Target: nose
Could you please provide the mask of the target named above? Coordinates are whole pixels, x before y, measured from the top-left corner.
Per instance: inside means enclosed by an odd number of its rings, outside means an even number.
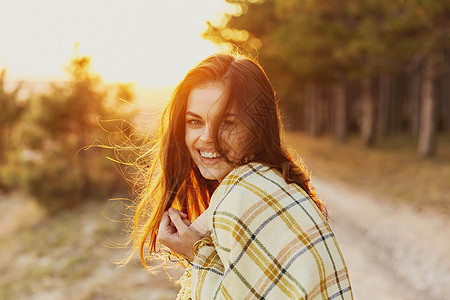
[[[208,124],[204,126],[199,139],[202,143],[210,143],[213,141],[213,137],[211,125]]]

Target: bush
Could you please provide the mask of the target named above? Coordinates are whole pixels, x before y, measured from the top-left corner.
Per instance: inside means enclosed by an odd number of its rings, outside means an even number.
[[[106,87],[97,75],[90,73],[90,58],[76,55],[71,61],[68,69],[72,78],[70,82],[52,86],[49,93],[30,99],[22,118],[14,132],[13,139],[15,146],[14,157],[3,169],[0,179],[11,186],[19,186],[25,189],[51,212],[96,199],[104,199],[114,196],[127,194],[127,184],[115,167],[106,157],[113,156],[113,140],[127,133],[121,129],[123,123],[131,113],[125,103],[114,98],[126,95],[130,101],[133,96],[129,85],[116,86],[117,94],[110,98]],[[120,120],[108,124],[107,128],[101,125],[101,120]],[[94,146],[108,144],[112,147],[94,147]]]

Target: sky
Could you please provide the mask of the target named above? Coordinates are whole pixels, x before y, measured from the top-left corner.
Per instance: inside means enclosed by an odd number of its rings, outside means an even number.
[[[220,12],[234,10],[223,0],[55,0],[0,0],[0,68],[6,68],[9,81],[23,79],[31,81],[64,80],[65,73],[64,68],[74,53],[74,45],[78,43],[78,54],[92,56],[92,68],[107,82],[134,82],[141,87],[167,86],[176,84],[193,65],[207,56],[220,50],[216,45],[201,38],[200,34],[206,27],[206,20],[218,20]]]

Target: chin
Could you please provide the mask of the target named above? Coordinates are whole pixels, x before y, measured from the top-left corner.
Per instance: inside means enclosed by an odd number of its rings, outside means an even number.
[[[221,166],[214,168],[207,167],[199,165],[201,166],[198,166],[200,172],[205,179],[212,180],[216,180],[220,181],[224,178],[225,178],[228,173],[231,172],[232,168],[231,166]]]
[[[200,172],[205,179],[212,180],[218,180],[220,178],[220,174],[218,174],[219,172],[212,170],[208,169],[210,168],[205,168],[199,167]]]

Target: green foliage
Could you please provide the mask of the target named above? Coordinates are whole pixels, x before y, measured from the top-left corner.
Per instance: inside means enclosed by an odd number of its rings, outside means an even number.
[[[446,0],[345,0],[225,0],[238,8],[223,17],[220,23],[209,22],[203,36],[216,43],[236,47],[257,57],[271,79],[291,128],[306,130],[315,136],[330,133],[342,141],[348,131],[359,131],[364,144],[371,146],[375,144],[375,136],[383,137],[399,128],[392,120],[401,115],[406,117],[407,130],[405,126],[400,129],[419,136],[420,153],[432,154],[435,147],[434,136],[438,124],[449,118],[445,113],[435,116],[435,107],[446,107],[449,98],[443,84],[436,84],[449,69],[450,31],[450,1]],[[393,82],[406,77],[408,82],[400,85]]]
[[[334,0],[313,1],[309,0],[272,0],[260,1],[226,0],[241,7],[242,14],[224,16],[226,21],[217,27],[208,22],[208,27],[203,36],[217,43],[226,43],[239,47],[248,52],[258,54],[260,60],[273,78],[283,84],[286,78],[290,76],[293,85],[286,87],[298,91],[298,83],[307,81],[324,82],[340,79],[344,75],[350,78],[358,78],[371,77],[382,72],[391,73],[402,69],[416,60],[420,63],[434,48],[438,53],[442,44],[449,44],[449,34],[450,2],[442,0],[438,1],[406,0],[408,1],[372,0],[363,1],[357,0],[340,1]],[[246,30],[248,34],[248,40],[241,41],[226,32]],[[259,47],[255,48],[255,40],[261,41]]]
[[[119,139],[124,132],[120,128],[131,112],[128,105],[117,98],[124,98],[128,101],[133,101],[133,93],[130,85],[122,84],[113,87],[104,85],[99,76],[90,71],[90,58],[83,56],[74,56],[67,68],[70,75],[70,81],[58,85],[53,84],[48,93],[30,98],[22,119],[14,132],[14,140],[16,147],[15,155],[9,160],[5,178],[14,178],[9,184],[17,184],[24,188],[51,212],[95,199],[106,199],[113,196],[124,196],[127,191],[126,182],[107,157],[114,156],[114,147],[111,143],[114,135]],[[103,126],[103,120],[110,121],[107,126]],[[111,91],[116,92],[112,96]]]
[[[0,72],[0,125],[3,126],[14,123],[18,118],[20,114],[20,105],[18,101],[18,94],[20,90],[22,85],[18,84],[15,89],[11,92],[6,91],[5,82],[6,84],[6,68]]]
[[[6,91],[6,70],[2,70],[0,73],[0,190],[8,190],[16,184],[14,178],[8,178],[7,173],[8,165],[7,167],[7,162],[13,154],[14,150],[12,143],[12,136],[15,128],[22,114],[24,106],[19,100],[18,95],[23,85],[20,83],[11,91]]]

